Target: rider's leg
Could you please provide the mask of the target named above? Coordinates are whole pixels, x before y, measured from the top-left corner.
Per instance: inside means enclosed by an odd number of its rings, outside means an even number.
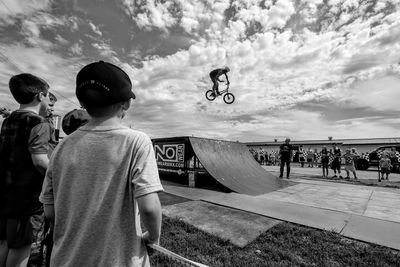
[[[218,87],[218,82],[215,80],[213,80],[213,88],[212,89],[217,96],[219,94]]]

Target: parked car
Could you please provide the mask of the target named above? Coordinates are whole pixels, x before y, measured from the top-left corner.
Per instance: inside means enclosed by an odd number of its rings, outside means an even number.
[[[357,160],[356,164],[356,168],[359,170],[366,170],[371,166],[377,166],[379,165],[379,161],[381,158],[382,154],[386,152],[387,153],[391,152],[392,147],[396,148],[396,155],[397,159],[393,165],[392,172],[400,172],[399,168],[400,154],[400,145],[389,145],[385,146],[381,146],[369,152],[364,154]]]

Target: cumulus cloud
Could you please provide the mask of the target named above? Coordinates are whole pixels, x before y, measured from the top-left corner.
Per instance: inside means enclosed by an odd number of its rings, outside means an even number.
[[[272,28],[283,28],[286,24],[288,20],[295,12],[294,6],[292,1],[288,0],[279,0],[273,5],[267,7],[263,7],[260,5],[262,1],[244,1],[239,0],[235,1],[234,0],[232,5],[236,8],[237,12],[238,13],[234,16],[248,24],[255,23],[260,23],[264,31],[268,30]]]
[[[77,59],[64,59],[63,57],[50,53],[44,49],[36,47],[26,47],[21,44],[1,47],[7,50],[7,58],[11,61],[0,61],[0,76],[1,80],[0,85],[1,103],[14,110],[19,106],[12,97],[8,90],[8,82],[11,76],[23,72],[28,72],[33,74],[46,80],[57,97],[58,101],[55,107],[56,113],[65,114],[67,111],[80,106],[74,95],[74,81],[77,70],[81,67]],[[17,62],[17,66],[10,64]]]
[[[81,56],[82,54],[83,49],[80,43],[74,43],[69,49],[69,50],[73,55],[77,56]]]
[[[92,43],[91,45],[98,50],[99,54],[104,57],[109,58],[117,62],[121,61],[116,57],[117,53],[113,50],[109,43],[106,43],[104,40],[103,42],[97,43]]]
[[[162,2],[153,0],[147,1],[139,1],[141,4],[140,8],[138,8],[138,12],[134,12],[134,16],[131,17],[136,23],[138,27],[143,29],[150,30],[154,27],[166,31],[170,27],[176,24],[177,19],[173,15],[171,12],[174,4],[173,1],[166,1]],[[128,1],[124,1],[123,5],[124,4],[133,7]]]
[[[378,1],[375,5],[370,1],[309,0],[298,2],[286,0],[271,1],[257,0],[229,0],[197,1],[193,0],[145,1],[120,0],[118,8],[124,7],[124,13],[132,23],[132,35],[141,41],[136,43],[116,42],[102,26],[101,16],[80,18],[47,14],[40,18],[28,15],[22,25],[22,33],[26,46],[20,44],[21,55],[9,52],[17,45],[7,45],[3,47],[9,56],[24,67],[33,69],[60,84],[58,88],[74,101],[74,95],[66,88],[73,86],[74,73],[90,58],[103,59],[121,66],[131,78],[137,98],[129,112],[126,123],[157,137],[194,134],[209,137],[245,141],[253,138],[262,140],[295,135],[294,139],[326,138],[334,133],[335,138],[360,137],[360,132],[382,137],[383,131],[367,131],[368,127],[381,127],[388,135],[398,128],[390,114],[399,111],[394,99],[398,99],[400,70],[400,56],[395,53],[399,48],[400,3],[393,1]],[[205,100],[204,93],[212,87],[208,74],[213,69],[227,65],[232,69],[228,76],[231,82],[230,90],[236,97],[235,103],[227,105],[219,98],[212,102]],[[325,112],[336,113],[318,106],[306,109],[301,103],[327,103],[351,113],[348,117],[326,116]],[[158,52],[165,48],[167,38],[184,39],[186,44],[165,55]],[[56,34],[57,45],[52,43],[44,36],[57,30],[60,21],[68,26],[68,31]],[[71,44],[66,55],[54,53],[67,42]],[[51,62],[44,70],[39,56]],[[66,109],[70,103],[63,100],[61,106]],[[65,76],[57,70],[67,68]],[[3,71],[4,80],[11,73]],[[369,110],[365,116],[358,114],[364,110]],[[346,105],[351,105],[355,109],[345,109]],[[56,80],[57,75],[64,77]]]
[[[398,99],[400,99],[400,76],[386,76],[378,77],[372,80],[367,80],[354,83],[348,92],[349,100],[355,105],[362,106],[371,107],[377,110],[387,110],[400,111],[400,108],[398,104]]]
[[[48,10],[51,6],[51,0],[36,0],[27,2],[23,0],[2,0],[0,7],[0,24],[10,24],[14,23],[15,18],[20,15],[29,16],[38,11],[43,10]]]
[[[100,31],[99,27],[94,24],[91,22],[89,22],[89,25],[93,32],[100,36],[102,36],[102,32]]]
[[[170,101],[174,98],[180,99],[181,94],[176,92],[186,92],[191,95],[200,87],[206,89],[210,86],[207,75],[211,68],[228,64],[232,68],[231,77],[232,92],[236,93],[237,103],[221,108],[217,103],[206,103],[201,112],[208,115],[214,114],[227,122],[223,127],[235,126],[237,131],[246,132],[261,126],[261,121],[243,122],[233,119],[240,114],[261,114],[273,110],[284,110],[302,102],[314,99],[329,99],[335,101],[344,101],[342,94],[346,92],[347,101],[363,106],[372,104],[356,98],[357,94],[364,94],[355,87],[355,81],[368,81],[377,77],[382,70],[394,64],[398,58],[393,49],[378,51],[375,44],[383,38],[379,32],[375,37],[371,35],[370,25],[377,22],[383,16],[371,17],[365,20],[357,20],[342,27],[340,31],[313,32],[305,29],[301,34],[288,30],[272,33],[264,29],[284,27],[287,21],[294,12],[294,6],[289,2],[279,1],[274,5],[270,3],[260,7],[261,1],[235,1],[231,4],[236,8],[235,21],[231,21],[221,30],[217,27],[208,35],[214,43],[201,39],[186,51],[181,51],[165,58],[150,59],[144,62],[143,68],[137,71],[139,78],[136,83],[145,90],[144,97]],[[300,117],[290,113],[292,125],[298,125],[297,120],[305,116],[315,118],[315,127],[325,124],[319,113],[305,113]],[[264,27],[262,31],[247,39],[242,39],[251,21],[260,23]],[[267,24],[262,24],[262,15],[273,17],[273,13],[283,21],[272,20]],[[345,11],[359,6],[353,1],[347,1]],[[193,107],[198,99],[191,98],[184,100]],[[345,75],[360,74],[359,78],[348,80]],[[391,25],[387,24],[382,31],[387,36]],[[309,5],[321,5],[322,1],[308,1]],[[326,135],[332,130],[331,125],[326,125]],[[304,134],[300,133],[303,137],[310,133],[309,129],[304,129]],[[390,96],[395,90],[389,90],[383,95]],[[338,125],[336,130],[344,130],[346,126]],[[187,29],[192,31],[199,25],[195,24]],[[189,76],[198,82],[187,82]],[[382,96],[380,103],[390,99]],[[353,14],[347,14],[347,22]],[[292,129],[280,134],[287,135]],[[275,125],[275,131],[282,125]],[[222,40],[221,36],[231,36]],[[353,128],[361,127],[354,124]],[[369,91],[366,95],[374,93]],[[261,104],[259,98],[263,99]]]

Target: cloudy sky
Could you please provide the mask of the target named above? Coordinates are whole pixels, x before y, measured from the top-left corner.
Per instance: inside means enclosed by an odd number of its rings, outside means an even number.
[[[94,1],[73,0],[0,0],[0,106],[15,110],[18,106],[9,94],[8,81],[11,76],[20,72],[30,72],[47,80],[58,99],[55,112],[61,115],[80,106],[75,96],[75,75],[84,65],[99,60],[109,61],[122,67],[131,78],[137,98],[124,122],[133,128],[146,132],[152,137],[164,137],[188,135],[221,139],[245,141],[266,141],[290,137],[295,140],[311,139],[346,138],[398,137],[400,128],[400,52],[400,1],[396,0],[134,0],[98,0]],[[236,97],[235,103],[227,106],[220,97],[211,103],[203,95],[212,85],[208,75],[213,68],[230,66],[231,91]]]

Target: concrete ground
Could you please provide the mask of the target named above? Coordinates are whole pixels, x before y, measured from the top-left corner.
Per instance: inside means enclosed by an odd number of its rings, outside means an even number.
[[[400,193],[400,189],[370,186],[318,179],[318,173],[322,173],[321,169],[292,167],[291,180],[297,184],[276,191],[257,196],[251,196],[232,193],[224,193],[208,190],[168,185],[164,186],[166,192],[193,200],[199,200],[280,220],[291,222],[316,228],[334,231],[348,237],[389,247],[400,250]],[[360,179],[372,179],[376,172],[358,172]],[[265,169],[278,176],[278,166],[265,166]],[[399,174],[394,174],[389,178],[395,181],[400,178]]]
[[[310,178],[322,178],[322,168],[314,166],[313,168],[308,168],[306,163],[303,168],[297,163],[291,163],[291,175],[297,178],[303,177]],[[373,181],[378,182],[378,173],[376,168],[371,167],[369,170],[365,171],[358,170],[356,171],[358,179],[362,182],[369,181]],[[279,175],[279,166],[275,165],[275,166],[268,165],[268,166],[263,165],[263,168],[277,176]],[[398,183],[400,188],[400,173],[391,173],[389,176],[389,182]],[[331,178],[334,174],[333,169],[328,169],[329,173],[328,177]],[[347,174],[342,167],[341,174],[344,178]],[[386,183],[386,180],[382,182],[382,186]],[[353,174],[351,172],[350,177],[353,178]],[[285,173],[286,175],[286,168]]]
[[[178,219],[194,226],[199,229],[217,236],[224,240],[228,240],[237,246],[244,247],[270,228],[281,222],[281,221],[262,216],[256,214],[212,204],[202,201],[189,201],[173,205],[163,206],[163,214],[169,217]]]

